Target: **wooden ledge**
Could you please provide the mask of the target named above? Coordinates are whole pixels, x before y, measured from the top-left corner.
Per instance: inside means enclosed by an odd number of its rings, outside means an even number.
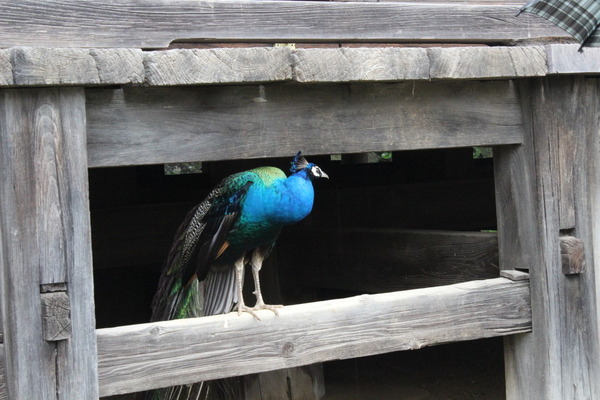
[[[110,85],[157,86],[257,83],[291,81],[302,83],[402,81],[420,80],[507,79],[544,76],[548,74],[600,74],[600,49],[585,48],[581,53],[577,44],[558,44],[542,46],[487,47],[441,47],[425,48],[381,47],[306,48],[268,47],[192,49],[178,49],[145,52],[139,49],[91,49],[18,47],[0,50],[0,86],[89,86]]]
[[[269,311],[259,312],[261,322],[246,314],[239,316],[235,313],[217,316],[127,326],[97,330],[100,396],[145,390],[237,375],[243,375],[337,359],[353,358],[402,350],[410,350],[444,343],[531,332],[531,316],[529,282],[496,278],[452,285],[311,303],[284,307],[278,317]]]

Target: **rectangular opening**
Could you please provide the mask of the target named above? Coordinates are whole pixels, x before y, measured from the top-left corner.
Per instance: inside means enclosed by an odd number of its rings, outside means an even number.
[[[395,292],[498,277],[495,206],[492,159],[473,159],[473,148],[466,148],[392,152],[392,162],[360,162],[368,157],[344,154],[340,157],[306,156],[329,174],[331,180],[315,182],[316,198],[313,213],[303,221],[284,230],[268,263],[263,269],[262,280],[267,302],[290,305],[351,298],[357,295]],[[99,329],[147,322],[150,314],[150,306],[162,265],[177,227],[191,207],[202,199],[215,184],[229,174],[261,165],[274,165],[286,170],[291,157],[284,158],[205,162],[200,174],[165,175],[163,165],[90,169],[90,184],[95,271],[96,315]],[[364,366],[381,355],[364,361],[346,360],[324,363],[325,389],[330,397],[343,392],[343,385],[367,385],[368,373]],[[487,339],[473,342],[473,347],[487,350],[470,352],[456,363],[485,363],[483,354],[501,352],[501,339]],[[98,353],[103,357],[105,343],[121,343],[112,336],[125,332],[116,328],[101,330]],[[487,369],[488,375],[480,376],[482,382],[495,382],[495,391],[505,384],[501,367]],[[386,355],[385,360],[397,359],[402,365],[408,358],[420,358],[419,352],[406,356],[398,352]],[[340,373],[354,364],[359,372],[349,381],[338,380]],[[457,380],[440,371],[439,380],[457,386]],[[441,347],[440,354],[453,353],[453,343]],[[424,353],[421,363],[437,351],[433,348]],[[451,356],[444,365],[450,369],[452,363]],[[374,354],[355,351],[355,356]],[[248,292],[248,303],[252,305],[253,297]],[[465,336],[454,340],[477,339]],[[118,393],[106,388],[102,393]],[[397,345],[389,350],[408,348]]]

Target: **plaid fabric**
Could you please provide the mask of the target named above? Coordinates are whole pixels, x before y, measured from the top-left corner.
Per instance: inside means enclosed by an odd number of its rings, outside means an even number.
[[[550,21],[563,29],[576,38],[583,45],[600,47],[600,33],[595,31],[600,22],[600,0],[531,0],[520,10],[536,14]]]

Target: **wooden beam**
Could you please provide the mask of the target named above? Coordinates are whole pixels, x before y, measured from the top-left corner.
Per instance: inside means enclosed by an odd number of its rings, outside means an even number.
[[[418,348],[449,342],[530,332],[529,281],[514,282],[503,277],[448,286],[349,298],[284,307],[276,317],[271,311],[259,312],[261,322],[246,314],[239,316],[235,313],[211,317],[144,324],[97,330],[98,346],[100,395],[104,396],[244,374],[261,372],[331,360],[357,357]]]
[[[351,229],[289,229],[278,242],[278,258],[285,271],[281,274],[297,285],[375,293],[451,284],[473,280],[499,277],[497,237],[495,233],[427,231],[410,230],[355,228]],[[297,243],[297,237],[302,237],[301,255]]]
[[[5,373],[5,360],[4,343],[0,343],[0,400],[7,400],[6,386]]]
[[[12,66],[12,73],[13,81],[9,84],[16,86],[94,85],[139,84],[143,83],[144,77],[143,52],[139,49],[113,49],[45,48],[17,47],[10,50],[10,58]]]
[[[473,47],[431,48],[426,50],[431,63],[429,77],[433,79],[476,79],[484,76],[488,78],[505,79],[524,77],[545,76],[548,71],[546,64],[546,52],[542,46],[520,46],[516,47],[501,47],[483,48]]]
[[[45,86],[68,85],[94,86],[105,85],[162,86],[276,82],[292,81],[304,83],[335,82],[367,82],[443,79],[506,79],[541,76],[552,74],[600,74],[600,50],[588,48],[580,52],[577,44],[555,44],[543,46],[469,46],[465,45],[449,47],[422,44],[418,47],[398,47],[408,45],[384,43],[350,43],[340,48],[338,44],[304,44],[294,49],[287,47],[273,47],[267,44],[256,44],[239,47],[224,43],[222,47],[175,49],[143,52],[139,49],[107,49],[18,47],[0,50],[0,86]]]
[[[600,73],[600,49],[589,47],[581,48],[580,44],[551,44],[545,46],[547,55],[548,65],[548,74],[596,74]]]
[[[2,273],[0,277],[0,296],[2,296],[5,364],[4,368],[7,396],[16,399],[94,399],[98,398],[90,230],[88,202],[87,163],[85,140],[85,99],[83,88],[53,88],[49,89],[6,89],[0,91],[0,154],[0,237]],[[67,340],[48,342],[44,340],[41,289],[46,284],[52,285],[61,284],[70,300],[70,317],[73,335]]]
[[[301,150],[307,154],[327,154],[391,150],[478,146],[521,143],[521,114],[515,89],[509,81],[489,82],[435,83],[419,82],[391,84],[319,85],[231,86],[222,87],[87,89],[89,163],[90,167],[287,156]]]
[[[0,7],[0,31],[3,46],[68,47],[113,47],[158,48],[166,47],[174,40],[200,39],[206,41],[258,41],[293,42],[298,40],[327,41],[378,41],[509,42],[550,37],[559,38],[571,38],[565,32],[544,19],[524,13],[517,17],[518,5],[476,4],[359,2],[271,1],[234,0],[230,1],[174,0],[167,2],[156,0],[107,0],[75,3],[58,0],[31,1],[19,0],[3,3]]]
[[[501,148],[494,155],[497,176],[500,258],[501,268],[530,269],[533,333],[525,336],[517,335],[506,339],[505,354],[507,400],[541,399],[600,398],[600,382],[594,378],[600,374],[597,301],[598,288],[593,266],[594,259],[586,251],[584,256],[588,267],[585,274],[563,275],[560,236],[564,228],[572,235],[583,240],[586,250],[593,247],[594,212],[589,201],[591,194],[589,188],[597,187],[597,171],[589,171],[598,158],[599,90],[596,80],[571,77],[554,77],[522,83],[521,90],[526,118],[526,133],[524,145],[512,148]]]
[[[257,47],[251,48],[178,49],[176,50],[144,52],[145,84],[151,86],[234,83],[288,81],[293,79],[293,69],[292,50],[287,47]]]

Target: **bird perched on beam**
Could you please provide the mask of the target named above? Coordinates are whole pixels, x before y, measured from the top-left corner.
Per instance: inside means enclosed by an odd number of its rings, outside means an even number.
[[[152,320],[156,321],[221,314],[236,310],[240,314],[246,311],[258,319],[257,311],[265,309],[277,312],[278,305],[269,305],[264,302],[261,292],[259,274],[263,261],[271,251],[283,227],[301,220],[312,211],[314,196],[312,180],[329,177],[317,165],[310,163],[298,152],[291,163],[290,177],[276,167],[261,167],[231,175],[220,182],[203,201],[192,209],[177,231],[173,245],[161,273],[158,289],[153,300]],[[191,386],[156,390],[154,399],[188,399],[198,395],[200,388]],[[244,269],[247,264],[251,265],[255,290],[256,304],[251,307],[245,304],[242,294]]]

